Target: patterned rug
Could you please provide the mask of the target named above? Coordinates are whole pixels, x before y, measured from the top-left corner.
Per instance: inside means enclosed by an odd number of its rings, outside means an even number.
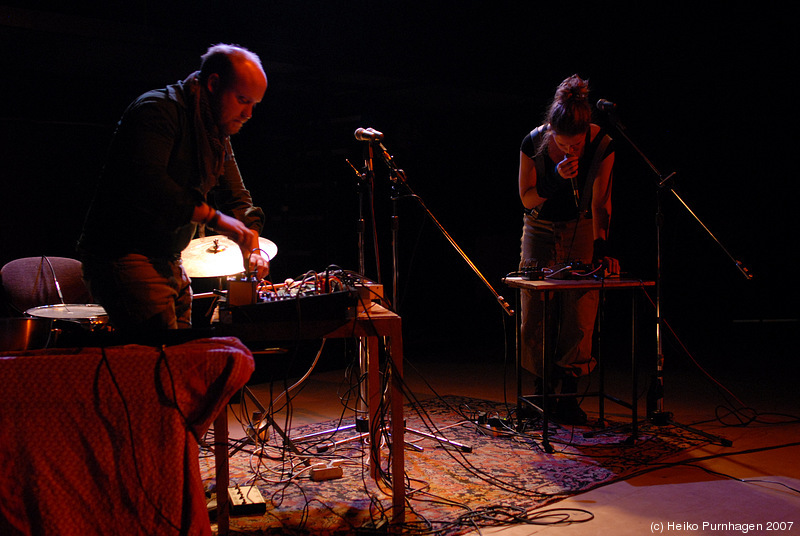
[[[548,455],[541,447],[541,423],[533,422],[520,434],[507,427],[509,411],[505,404],[462,397],[444,397],[427,400],[405,409],[407,428],[405,458],[407,501],[405,525],[392,529],[405,534],[435,534],[452,536],[482,527],[514,522],[536,509],[574,495],[625,477],[657,460],[704,443],[702,439],[672,427],[640,426],[638,439],[631,442],[629,429],[583,437],[593,428],[551,426],[550,439],[555,452]],[[392,511],[389,481],[376,482],[368,477],[368,448],[359,441],[342,441],[356,434],[351,430],[307,436],[335,429],[339,423],[332,421],[292,429],[290,436],[300,450],[314,456],[308,464],[281,448],[277,435],[268,439],[266,446],[239,445],[230,460],[231,486],[256,486],[266,502],[266,514],[232,516],[231,521],[232,534],[340,535],[380,533]],[[204,485],[209,492],[214,489],[213,455],[203,451],[200,462]],[[342,477],[329,480],[312,481],[312,466],[316,475],[324,468],[341,468]],[[454,444],[415,434],[413,430],[448,440]]]

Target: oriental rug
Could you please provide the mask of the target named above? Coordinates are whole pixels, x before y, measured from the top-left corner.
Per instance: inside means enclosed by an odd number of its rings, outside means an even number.
[[[708,442],[677,427],[641,425],[635,442],[626,428],[583,437],[593,428],[550,426],[550,439],[555,452],[546,454],[541,445],[541,422],[532,421],[522,433],[506,427],[510,408],[501,403],[462,397],[441,397],[405,406],[407,428],[405,456],[407,503],[405,524],[392,530],[406,534],[455,535],[498,524],[525,522],[528,514],[570,496],[622,479],[658,460]],[[231,534],[272,535],[312,535],[379,534],[391,515],[390,484],[369,479],[367,446],[358,441],[341,442],[356,432],[348,430],[314,436],[310,443],[302,439],[310,434],[335,430],[340,423],[329,421],[292,429],[290,434],[297,447],[313,457],[308,464],[278,448],[280,439],[269,440],[276,447],[235,446],[230,461],[230,486],[256,486],[266,502],[266,513],[254,515],[234,515],[231,519]],[[213,455],[203,451],[200,461],[203,483],[209,493],[215,489]],[[310,477],[316,464],[315,472],[328,467],[341,467],[341,477],[317,482]],[[581,512],[558,513],[570,522],[581,522]],[[435,438],[414,434],[415,430]]]

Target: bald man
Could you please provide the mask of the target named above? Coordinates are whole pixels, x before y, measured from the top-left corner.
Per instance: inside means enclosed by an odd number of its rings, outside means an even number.
[[[78,245],[85,278],[95,300],[106,309],[112,327],[123,333],[132,334],[191,327],[192,283],[181,265],[180,255],[195,235],[198,225],[204,225],[239,244],[246,267],[260,278],[268,274],[269,262],[260,254],[258,239],[265,221],[263,210],[255,206],[238,170],[230,140],[251,117],[267,88],[267,78],[257,55],[240,46],[221,44],[210,47],[202,57],[200,69],[182,81],[141,95],[126,110],[118,123]]]

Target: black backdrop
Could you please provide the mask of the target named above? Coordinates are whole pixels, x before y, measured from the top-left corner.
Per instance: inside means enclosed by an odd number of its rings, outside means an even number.
[[[126,105],[141,92],[176,81],[195,69],[207,46],[220,41],[244,44],[261,56],[270,82],[265,99],[234,144],[246,183],[269,217],[265,235],[279,245],[272,278],[280,280],[333,264],[356,270],[357,187],[349,162],[362,167],[362,145],[352,137],[356,127],[373,127],[385,133],[384,143],[406,173],[411,186],[497,290],[512,299],[500,280],[518,261],[521,209],[516,190],[519,142],[537,124],[558,82],[574,72],[590,79],[594,95],[618,103],[619,116],[630,135],[664,175],[676,171],[675,189],[733,255],[751,269],[754,279],[747,282],[727,256],[672,195],[664,195],[663,270],[664,315],[691,348],[729,364],[732,356],[751,361],[786,353],[784,341],[797,326],[793,278],[797,222],[791,212],[798,190],[786,163],[796,148],[797,93],[787,60],[797,57],[787,9],[766,3],[742,8],[643,4],[570,3],[572,14],[556,3],[443,1],[425,3],[213,1],[139,2],[62,7],[60,2],[6,2],[0,8],[3,84],[0,119],[4,195],[0,262],[31,255],[71,255],[114,124]],[[501,344],[503,314],[490,293],[411,200],[397,203],[400,226],[400,310],[409,342]],[[612,244],[626,271],[641,278],[655,276],[656,175],[618,135]],[[380,275],[390,293],[389,184],[386,168],[376,160],[375,220],[380,244]],[[367,276],[378,277],[368,235]]]

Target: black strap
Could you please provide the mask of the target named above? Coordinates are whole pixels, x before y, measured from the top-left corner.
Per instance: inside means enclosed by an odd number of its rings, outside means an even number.
[[[604,158],[604,154],[611,140],[610,136],[604,135],[601,130],[597,137],[602,135],[602,139],[598,143],[592,162],[589,169],[583,191],[580,200],[579,214],[585,214],[589,209],[588,204],[591,197],[591,191],[601,163]]]
[[[589,209],[588,203],[591,198],[591,192],[600,166],[604,158],[605,153],[612,139],[601,130],[594,141],[597,145],[585,182],[583,191],[580,196],[579,215],[586,214]],[[538,154],[534,154],[534,162],[538,179],[544,176],[545,171],[543,158],[537,158]],[[524,210],[525,214],[537,218],[544,202],[536,207]],[[532,139],[541,135],[545,125],[541,125],[529,132]]]
[[[545,171],[543,158],[537,158],[538,147],[535,147],[534,157],[533,158],[536,170],[537,178],[537,182],[543,178]],[[532,216],[535,220],[538,216],[544,203],[543,201],[541,204],[531,209],[525,209],[525,214]],[[529,134],[532,140],[534,139],[534,135],[541,136],[545,125],[541,125],[534,129]]]

